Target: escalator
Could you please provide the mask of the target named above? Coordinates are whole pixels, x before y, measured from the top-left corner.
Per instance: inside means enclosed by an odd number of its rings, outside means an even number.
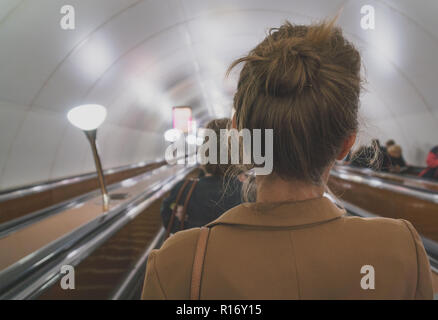
[[[344,202],[349,203],[376,215],[384,217],[405,219],[411,222],[419,232],[423,236],[432,240],[438,242],[438,193],[430,190],[413,187],[374,175],[367,175],[367,173],[349,170],[349,168],[337,166],[331,172],[329,186],[333,193]]]
[[[97,191],[88,192],[31,213],[22,215],[0,225],[2,229],[0,240],[1,259],[0,264],[0,299],[130,299],[139,297],[147,254],[154,248],[160,245],[163,233],[159,211],[160,202],[174,184],[181,180],[195,168],[190,166],[161,164],[150,166],[148,170],[140,170],[137,175],[123,173],[121,180],[109,186],[109,191],[112,199],[109,212],[102,212],[100,196]],[[75,290],[62,290],[58,282],[62,276],[61,268],[66,265],[74,266],[75,275]]]
[[[0,299],[140,299],[147,257],[151,250],[161,245],[164,233],[159,214],[160,203],[172,186],[185,177],[196,174],[195,167],[173,166],[161,164],[127,177],[124,173],[121,180],[113,182],[109,189],[114,198],[109,212],[102,214],[99,192],[93,190],[54,204],[44,209],[40,209],[35,212],[22,215],[0,225],[2,232],[0,238],[1,259],[0,284]],[[336,166],[332,171],[329,185],[335,196],[333,200],[344,207],[349,214],[365,217],[373,217],[378,216],[407,219],[414,225],[421,235],[430,261],[438,294],[438,205],[437,194],[430,190],[396,182],[386,177],[373,175]],[[22,245],[19,235],[40,225],[45,224],[48,233],[61,234],[41,246],[41,239],[29,237],[27,243],[31,248],[18,254]],[[65,265],[74,266],[75,277],[75,290],[65,290],[60,287],[61,269]],[[66,222],[73,217],[80,216],[84,208],[97,210],[98,214],[78,225],[74,225],[74,221]],[[51,219],[54,230],[47,228]],[[47,187],[39,190],[47,191]],[[44,235],[39,238],[49,237]]]
[[[334,171],[340,173],[350,174],[354,174],[367,177],[373,177],[381,179],[390,184],[401,186],[415,190],[434,194],[438,193],[438,182],[434,180],[426,179],[421,177],[409,175],[399,174],[377,171],[367,168],[361,168],[349,166],[341,165],[335,165],[333,172]]]

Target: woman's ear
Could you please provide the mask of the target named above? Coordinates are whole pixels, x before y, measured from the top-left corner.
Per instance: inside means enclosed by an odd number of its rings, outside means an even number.
[[[351,135],[344,141],[343,146],[341,151],[336,158],[336,160],[343,160],[347,155],[349,151],[350,151],[356,140],[356,136],[357,134],[356,132]]]

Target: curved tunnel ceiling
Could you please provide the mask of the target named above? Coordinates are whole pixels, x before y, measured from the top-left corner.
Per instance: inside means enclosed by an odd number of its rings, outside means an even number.
[[[310,0],[303,1],[291,0],[264,1],[260,0],[74,0],[67,2],[75,8],[77,29],[67,31],[60,28],[60,8],[67,3],[60,0],[1,0],[0,8],[0,189],[92,171],[93,164],[86,140],[81,132],[67,124],[66,113],[73,106],[87,102],[103,104],[108,108],[108,117],[98,134],[104,168],[163,158],[165,146],[163,132],[171,126],[171,106],[191,105],[197,120],[230,115],[236,74],[225,80],[225,70],[233,60],[243,55],[260,41],[269,27],[278,26],[287,19],[295,23],[307,23],[334,16],[343,7],[339,22],[348,38],[356,44],[362,53],[367,81],[361,102],[362,122],[361,142],[375,136],[383,141],[393,137],[403,148],[406,159],[410,164],[423,165],[428,149],[437,144],[438,106],[438,61],[438,1],[384,0],[380,1]],[[362,5],[373,5],[376,13],[376,30],[363,30],[360,26]]]

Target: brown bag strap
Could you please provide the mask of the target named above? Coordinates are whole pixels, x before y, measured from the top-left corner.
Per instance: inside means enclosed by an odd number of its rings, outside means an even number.
[[[197,179],[194,179],[192,184],[190,188],[184,203],[181,220],[180,225],[180,229],[182,230],[184,229],[184,225],[187,209],[190,199],[198,181]]]
[[[190,299],[193,300],[200,300],[200,289],[204,262],[206,250],[209,234],[210,229],[207,227],[202,227],[199,234],[194,260],[192,272],[191,286]]]
[[[178,205],[181,198],[184,190],[190,181],[188,178],[187,180],[185,180],[178,193],[176,198],[175,205],[172,211],[172,214],[169,221],[168,225],[166,229],[166,233],[164,239],[165,240],[168,238],[174,222],[174,220],[177,210]]]

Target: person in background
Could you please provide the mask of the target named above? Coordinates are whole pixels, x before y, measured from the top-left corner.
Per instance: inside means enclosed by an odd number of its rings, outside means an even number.
[[[168,232],[173,233],[181,230],[181,221],[184,220],[183,229],[187,229],[196,227],[200,227],[214,220],[227,210],[241,203],[241,184],[240,179],[226,179],[225,175],[229,167],[227,164],[213,164],[209,163],[201,167],[203,174],[199,175],[197,180],[189,181],[181,181],[172,189],[169,196],[164,199],[161,208],[161,214],[164,227],[167,228],[172,221]],[[205,128],[214,130],[218,138],[220,129],[227,129],[230,119],[225,118],[210,121]],[[184,203],[190,192],[191,186],[196,183],[190,196],[186,210],[186,214],[182,218],[182,211]],[[184,189],[181,194],[179,203],[175,204],[178,194],[184,185]],[[176,216],[172,219],[173,210],[176,210]],[[218,142],[218,151],[220,146]]]
[[[431,149],[428,155],[426,160],[427,168],[420,173],[419,176],[425,178],[433,179],[438,180],[438,146],[435,146],[435,147]]]
[[[405,169],[406,169],[407,165],[403,157],[402,153],[402,149],[399,145],[393,144],[388,147],[387,151],[390,161],[390,166],[389,171],[395,173],[399,173]]]
[[[396,144],[394,140],[392,139],[391,139],[387,141],[386,142],[385,144],[386,150],[393,145],[394,145]]]

